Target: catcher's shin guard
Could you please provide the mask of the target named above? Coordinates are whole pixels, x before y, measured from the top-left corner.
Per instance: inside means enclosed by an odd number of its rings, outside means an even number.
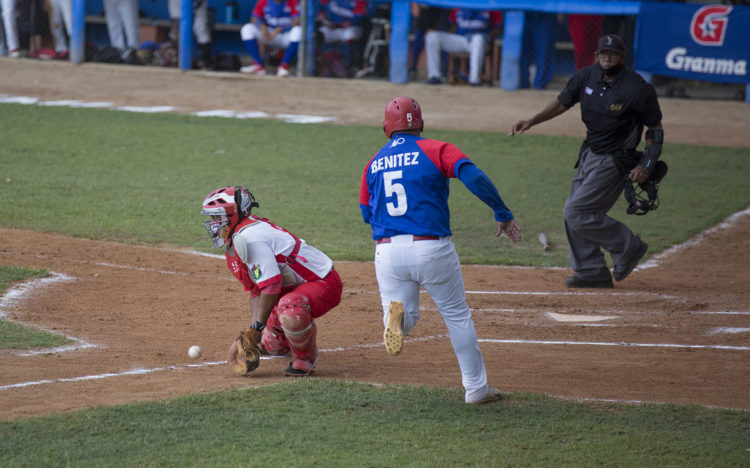
[[[289,376],[305,376],[311,374],[317,360],[316,335],[317,330],[316,325],[312,320],[309,303],[306,297],[300,294],[290,293],[281,298],[277,307],[277,313],[294,358],[291,364],[283,373]]]
[[[392,301],[389,306],[387,313],[386,322],[384,333],[384,342],[386,350],[389,354],[394,355],[400,354],[403,348],[404,339],[403,326],[403,320],[404,312],[402,303],[398,301]]]
[[[263,331],[261,343],[262,346],[261,351],[265,351],[267,354],[275,356],[281,356],[289,354],[290,350],[290,347],[285,335],[281,327],[273,327],[267,326]]]

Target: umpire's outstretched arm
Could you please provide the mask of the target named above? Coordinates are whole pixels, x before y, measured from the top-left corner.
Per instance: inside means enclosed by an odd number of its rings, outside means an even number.
[[[513,136],[518,132],[522,133],[529,129],[533,126],[551,119],[567,111],[570,108],[563,105],[556,99],[548,104],[545,108],[530,119],[526,120],[521,120],[515,123],[511,128],[509,132],[509,136]]]

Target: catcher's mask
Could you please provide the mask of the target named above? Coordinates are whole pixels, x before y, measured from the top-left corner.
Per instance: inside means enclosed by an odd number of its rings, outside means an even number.
[[[259,206],[254,197],[247,189],[239,186],[233,187],[223,187],[210,193],[203,201],[201,215],[205,215],[211,218],[202,224],[210,236],[213,248],[219,248],[228,243],[235,228],[245,217],[249,216],[252,208]]]
[[[658,193],[658,185],[667,173],[668,167],[666,163],[662,161],[657,161],[652,172],[647,181],[641,184],[636,184],[626,176],[624,192],[625,198],[629,205],[627,209],[627,214],[643,215],[658,208],[659,204]]]
[[[410,97],[403,96],[392,99],[386,106],[383,126],[383,130],[386,136],[390,139],[394,132],[401,130],[416,130],[423,131],[424,127],[424,123],[422,119],[421,107],[417,101]]]

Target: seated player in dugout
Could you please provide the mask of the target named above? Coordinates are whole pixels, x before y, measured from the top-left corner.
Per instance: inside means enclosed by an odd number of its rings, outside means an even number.
[[[254,63],[239,70],[244,73],[255,74],[266,74],[264,61],[261,55],[259,44],[283,50],[284,54],[275,74],[280,77],[290,76],[289,65],[296,60],[302,33],[300,25],[300,14],[297,0],[258,0],[253,10],[251,20],[241,28],[240,35],[245,46]]]
[[[315,320],[340,304],[343,286],[330,258],[290,232],[266,219],[251,214],[252,208],[259,206],[251,192],[240,186],[228,186],[213,191],[203,201],[201,214],[211,218],[203,223],[215,248],[224,247],[227,267],[250,294],[250,326],[236,337],[229,349],[228,363],[234,372],[241,375],[247,375],[259,367],[260,357],[264,354],[280,356],[291,354],[292,361],[283,372],[285,376],[309,376],[319,360],[316,343],[317,328]]]
[[[317,35],[318,75],[325,76],[350,77],[354,75],[354,71],[362,66],[364,23],[368,15],[368,4],[366,0],[320,0],[316,23]]]

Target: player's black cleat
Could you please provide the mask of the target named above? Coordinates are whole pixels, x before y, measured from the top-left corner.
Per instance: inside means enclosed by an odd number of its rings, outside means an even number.
[[[566,279],[565,285],[570,288],[613,288],[613,283],[611,278],[605,279],[591,280],[587,280],[579,278],[574,275]]]
[[[631,260],[624,265],[620,266],[615,265],[614,272],[614,277],[616,281],[621,281],[625,279],[635,268],[648,250],[648,244],[644,242],[641,242],[641,245]]]

